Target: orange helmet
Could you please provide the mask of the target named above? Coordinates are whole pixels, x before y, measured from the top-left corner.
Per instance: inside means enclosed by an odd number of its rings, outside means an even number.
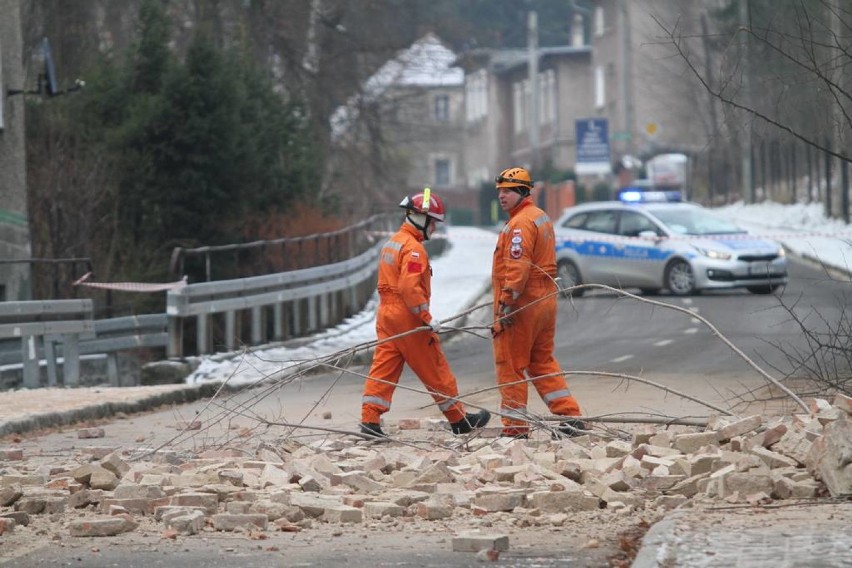
[[[432,194],[430,189],[426,188],[423,192],[412,196],[406,196],[398,206],[414,213],[423,214],[442,223],[445,219],[445,208],[441,199],[436,195]]]
[[[526,169],[518,167],[504,169],[495,179],[496,188],[515,188],[519,190],[526,189],[527,193],[533,186],[530,174]]]

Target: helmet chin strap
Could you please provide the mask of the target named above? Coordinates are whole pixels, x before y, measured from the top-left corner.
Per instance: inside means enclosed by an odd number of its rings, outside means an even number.
[[[406,218],[408,222],[421,231],[424,237],[424,240],[429,240],[429,236],[427,230],[430,224],[431,219],[429,216],[425,216],[425,222],[422,226],[413,220],[410,214],[406,214]]]

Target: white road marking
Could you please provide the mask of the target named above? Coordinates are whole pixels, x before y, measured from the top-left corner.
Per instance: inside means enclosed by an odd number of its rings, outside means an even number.
[[[634,355],[630,354],[632,355],[626,355],[612,359],[608,362],[615,363],[616,363],[628,360],[634,357]]]
[[[666,339],[654,343],[653,345],[656,346],[662,347],[670,344],[674,341],[670,339]]]
[[[696,328],[690,328],[684,331],[685,334],[694,334],[698,332],[699,328],[695,327]]]

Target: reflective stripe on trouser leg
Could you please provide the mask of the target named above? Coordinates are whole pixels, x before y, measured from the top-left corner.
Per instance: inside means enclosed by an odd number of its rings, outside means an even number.
[[[579,416],[581,412],[578,402],[572,395],[565,379],[561,366],[553,355],[556,326],[556,298],[553,296],[530,308],[535,309],[535,315],[540,326],[534,336],[531,348],[528,370],[530,377],[540,377],[532,381],[533,386],[547,405],[551,413],[556,415]]]
[[[524,338],[526,334],[522,316],[518,317],[513,325],[505,327],[503,331],[494,337],[493,342],[497,380],[501,396],[501,413],[508,416],[501,416],[501,420],[505,433],[513,435],[524,433],[528,430],[528,423],[524,420],[520,420],[505,410],[519,409],[525,417],[528,399],[528,389],[523,370],[526,365],[526,358],[523,351],[524,344],[529,345],[529,341]]]
[[[390,409],[391,401],[383,399],[379,397],[373,396],[363,396],[362,399],[362,404],[374,404],[382,407],[386,409]]]
[[[376,346],[372,364],[368,376],[380,380],[365,379],[362,401],[361,421],[365,423],[380,423],[380,416],[390,409],[393,395],[398,381],[403,369],[405,361],[395,342],[384,342]],[[377,324],[377,336],[381,339],[390,337],[391,333],[384,329],[381,324]],[[377,321],[383,320],[387,308],[380,307]]]
[[[407,356],[405,360],[421,381],[427,388],[436,404],[451,424],[464,419],[465,413],[463,404],[457,400],[458,394],[457,382],[447,362],[440,345],[440,341],[434,338],[434,334],[428,333],[416,333],[403,338]]]
[[[437,404],[441,405],[450,400],[449,406],[441,407],[441,411],[452,424],[464,419],[464,406],[457,400],[458,388],[455,376],[452,373],[440,346],[440,342],[433,333],[424,331],[396,337],[391,343],[394,351],[398,354],[400,363],[399,373],[401,374],[403,363],[407,364],[425,386]],[[390,337],[399,335],[423,325],[419,318],[410,313],[405,304],[388,304],[388,309],[377,317],[377,329],[382,329],[384,333],[378,337]],[[397,373],[395,381],[399,379]],[[379,344],[378,349],[384,344]]]

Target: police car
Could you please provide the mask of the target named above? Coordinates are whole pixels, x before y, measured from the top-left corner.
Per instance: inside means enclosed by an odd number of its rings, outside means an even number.
[[[647,295],[666,289],[678,296],[696,294],[703,290],[744,288],[755,294],[769,294],[787,282],[787,260],[783,249],[778,243],[752,236],[728,221],[695,204],[681,202],[680,192],[629,191],[619,194],[619,201],[590,203],[568,208],[554,224],[556,235],[557,270],[560,286],[564,289],[578,284],[595,283],[621,288],[638,288]],[[581,296],[584,289],[563,292],[563,296]]]

